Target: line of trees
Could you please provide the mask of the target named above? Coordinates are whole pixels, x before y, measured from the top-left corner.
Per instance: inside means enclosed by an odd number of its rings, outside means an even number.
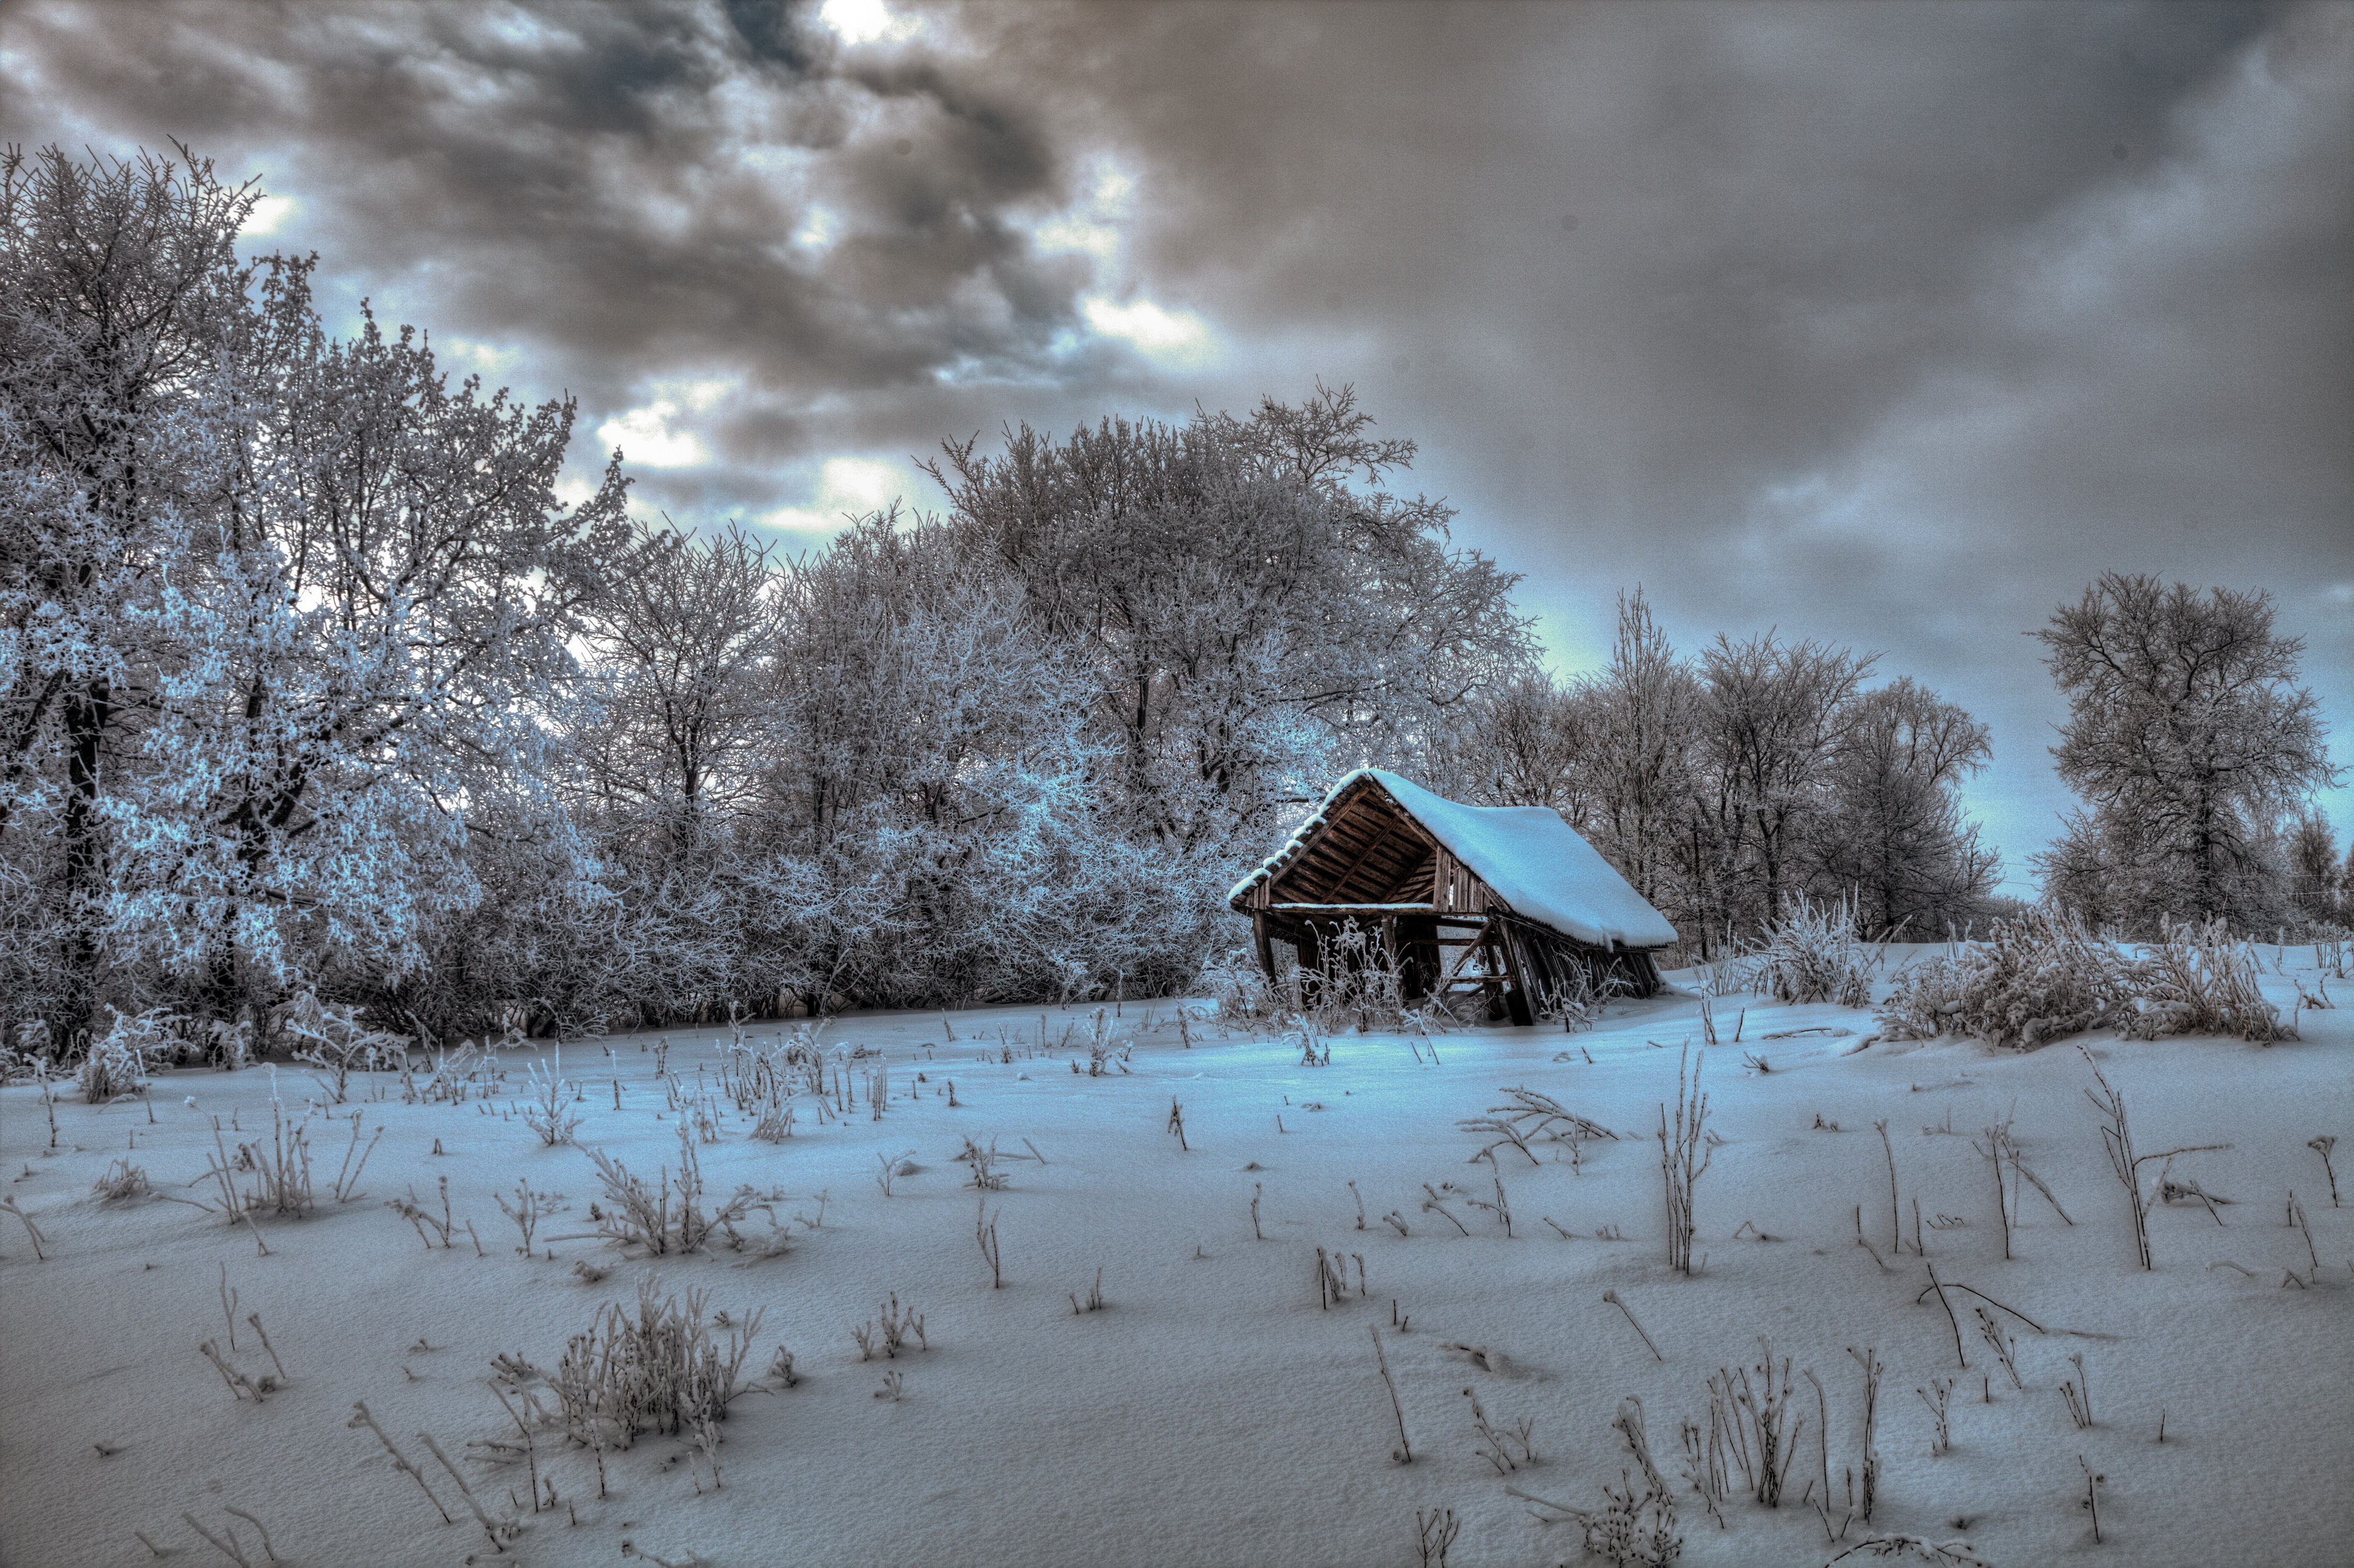
[[[1509,572],[1449,541],[1445,505],[1396,489],[1414,443],[1380,438],[1347,387],[1172,425],[1107,419],[1059,440],[1022,426],[994,453],[950,441],[931,467],[945,511],[859,518],[825,551],[787,559],[736,527],[695,538],[632,517],[618,453],[583,500],[557,495],[575,411],[453,381],[411,329],[325,333],[304,259],[237,257],[232,243],[256,199],[192,157],[79,163],[54,150],[0,157],[0,1033],[68,1050],[119,1011],[164,1005],[234,1032],[309,989],[433,1038],[822,1008],[1167,992],[1235,942],[1223,893],[1349,767],[1399,766],[1464,799],[1558,808],[1710,957],[1754,935],[1803,897],[1845,901],[1861,935],[1930,936],[1988,910],[1998,862],[1960,813],[1956,788],[1989,758],[1986,727],[1906,677],[1874,684],[1872,657],[1771,634],[1677,652],[1634,593],[1606,669],[1569,682],[1543,672]],[[2084,705],[2061,765],[2095,800],[2045,870],[2059,896],[2118,922],[2166,906],[2247,919],[2280,906],[2342,913],[2346,888],[2324,821],[2274,832],[2299,791],[2324,779],[2314,712],[2261,597],[2199,601],[2233,625],[2243,664],[2203,657],[2188,681],[2211,725],[2268,723],[2272,761],[2225,767],[2158,666],[2126,671],[2094,633],[2148,598],[2106,581],[2052,633],[2055,671]],[[2175,773],[2112,762],[2118,743],[2164,732]]]
[[[1446,775],[1482,802],[1553,806],[1680,927],[1697,957],[1719,956],[1806,898],[1845,904],[1860,936],[1931,938],[1992,908],[1999,860],[1961,815],[1956,789],[1991,757],[1987,728],[1907,677],[1868,687],[1875,658],[1809,641],[1720,636],[1691,656],[1673,650],[1639,591],[1621,598],[1614,652],[1603,670],[1565,683],[1540,671],[1483,694],[1448,741]]]

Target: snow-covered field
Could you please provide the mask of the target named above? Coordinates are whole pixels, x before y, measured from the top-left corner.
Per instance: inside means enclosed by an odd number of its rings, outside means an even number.
[[[584,1237],[610,1204],[588,1149],[650,1180],[678,1164],[681,1116],[716,1079],[726,1032],[678,1031],[565,1047],[574,1144],[546,1145],[514,1110],[555,1054],[511,1050],[488,1099],[404,1105],[397,1075],[358,1076],[338,1107],[302,1070],[163,1074],[146,1103],[55,1105],[55,1140],[37,1087],[0,1092],[6,1193],[40,1231],[0,1213],[0,1327],[5,1415],[0,1557],[16,1568],[152,1562],[349,1564],[1092,1565],[1416,1565],[1418,1510],[1453,1510],[1455,1568],[1579,1562],[1582,1527],[1518,1494],[1592,1510],[1633,1467],[1611,1418],[1638,1396],[1692,1564],[1821,1564],[1874,1537],[1960,1544],[1994,1564],[2343,1564],[2354,1515],[2354,1212],[2335,1206],[2314,1139],[2354,1131],[2354,1011],[2303,1013],[2301,1043],[2083,1038],[2127,1106],[2138,1152],[2213,1143],[2165,1172],[2218,1199],[2154,1206],[2145,1273],[2075,1042],[2009,1056],[1967,1041],[1869,1047],[1866,1012],[1720,1001],[1721,1045],[1702,1046],[1698,1001],[1681,974],[1670,995],[1614,1008],[1594,1032],[1480,1027],[1437,1040],[1341,1035],[1321,1067],[1280,1043],[1175,1028],[1173,1004],[1126,1005],[1110,1028],[1134,1048],[1105,1075],[1074,1075],[1093,1009],[1034,1008],[854,1016],[828,1027],[856,1101],[825,1118],[804,1093],[790,1138],[761,1142],[731,1104],[696,1150],[709,1202],[756,1187],[742,1248],[653,1258]],[[525,1441],[491,1383],[497,1355],[555,1369],[568,1340],[648,1280],[758,1331],[716,1449],[655,1434],[598,1461],[544,1427]],[[1784,1415],[1788,1485],[1778,1510],[1755,1501],[1735,1463],[1720,1527],[1685,1479],[1680,1428],[1709,1425],[1710,1378],[1728,1370],[1761,1393],[1762,1338],[1797,1382]],[[207,1161],[271,1136],[273,1102],[286,1124],[306,1117],[316,1211],[245,1224],[166,1197],[219,1202]],[[1712,1161],[1698,1182],[1695,1276],[1670,1273],[1657,1128],[1687,1037],[1703,1060]],[[1521,1151],[1457,1125],[1503,1105],[1526,1087],[1619,1135]],[[2022,1185],[2008,1261],[1983,1132],[2004,1118],[2053,1201]],[[928,1345],[864,1361],[854,1336],[895,1298]],[[1862,1479],[1866,1351],[1880,1361],[1875,1509],[1841,1525]],[[349,1202],[331,1195],[356,1118],[376,1144]],[[91,1185],[120,1160],[143,1169],[155,1195],[104,1202]],[[509,1216],[519,1189],[552,1196],[529,1257]],[[353,1414],[360,1401],[431,1485],[437,1507]],[[2017,1389],[1977,1323],[1985,1300],[2016,1342]],[[999,1149],[1002,1191],[975,1192],[965,1141]],[[495,1545],[420,1434],[455,1462],[503,1538]],[[1506,1440],[1507,1471],[1477,1453],[1474,1401]],[[1948,1378],[1950,1449],[1935,1454],[1929,1396]],[[975,1235],[983,1196],[1002,1265],[999,1289]],[[1347,1293],[1327,1306],[1317,1249],[1341,1259]],[[244,1396],[198,1348],[207,1341],[261,1399]],[[767,1375],[777,1346],[790,1350],[797,1382]],[[889,1082],[879,1120],[866,1097],[877,1066]],[[453,1245],[436,1236],[446,1178]],[[425,1223],[387,1206],[415,1192]]]

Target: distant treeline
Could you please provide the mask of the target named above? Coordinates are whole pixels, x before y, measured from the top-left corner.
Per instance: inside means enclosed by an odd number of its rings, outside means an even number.
[[[68,1050],[121,1009],[260,1020],[297,991],[367,1003],[387,1022],[442,1042],[516,1025],[541,1032],[774,1012],[1168,992],[1236,943],[1223,895],[1340,772],[1365,761],[1396,767],[1461,800],[1556,806],[1709,956],[1753,936],[1800,897],[1842,901],[1861,935],[1930,936],[1990,911],[1997,861],[1956,810],[1955,785],[1988,760],[1988,732],[1957,707],[1842,649],[1765,637],[1676,654],[1633,594],[1607,668],[1566,684],[1543,673],[1509,573],[1447,539],[1446,506],[1392,488],[1414,444],[1378,438],[1347,387],[1176,425],[1108,419],[1059,441],[1019,427],[994,453],[951,442],[934,467],[945,510],[861,519],[822,553],[784,559],[734,526],[695,538],[632,520],[618,459],[586,501],[557,499],[573,405],[519,406],[449,378],[409,329],[331,341],[311,302],[308,260],[237,258],[231,244],[254,200],[196,164],[80,162],[7,154],[0,256],[0,1030]],[[2310,821],[2288,854],[2272,833],[2311,766],[2192,816],[2200,853],[2243,919],[2306,900]],[[2055,885],[2104,918],[2141,919],[2084,897],[2170,851],[2116,825],[2142,821],[2129,789],[2089,815],[2051,865]],[[2279,736],[2315,725],[2308,699],[2272,716]]]

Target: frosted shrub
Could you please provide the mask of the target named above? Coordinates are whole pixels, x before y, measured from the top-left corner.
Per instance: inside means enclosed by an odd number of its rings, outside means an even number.
[[[170,1026],[182,1021],[178,1015],[158,1008],[130,1016],[110,1008],[114,1014],[107,1035],[93,1044],[79,1068],[76,1081],[87,1103],[100,1105],[144,1093],[150,1085],[149,1071],[179,1044]]]
[[[2266,1044],[2296,1035],[2280,1019],[2277,1008],[2261,996],[2261,963],[2251,945],[2232,939],[2220,920],[2202,925],[2168,922],[2161,941],[2145,948],[2142,958],[2125,961],[2124,973],[2134,1004],[2118,1019],[2119,1035],[2149,1041],[2167,1035],[2213,1033]]]
[[[1903,970],[1878,1017],[1885,1039],[1929,1039],[1950,1032],[1980,1038],[2004,1049],[2030,1051],[2058,1037],[2126,1021],[2132,1014],[2126,969],[2112,948],[2094,940],[2075,923],[2042,911],[2033,911],[2015,920],[1997,920],[1984,943],[1967,946],[1954,957],[1928,960]]]
[[[1287,1003],[1274,992],[1257,966],[1246,953],[1233,952],[1214,959],[1204,965],[1198,982],[1204,993],[1215,1000],[1217,1022],[1225,1029],[1250,1032],[1257,1027],[1270,1025],[1288,1009]]]
[[[405,1066],[411,1036],[375,1030],[360,1022],[361,1007],[353,1004],[322,1003],[313,991],[303,991],[275,1012],[280,1032],[293,1042],[293,1059],[321,1069],[328,1077],[316,1079],[336,1105],[347,1098],[349,1075],[354,1071],[369,1072],[389,1068],[396,1059]]]
[[[1820,906],[1801,898],[1760,947],[1745,957],[1744,967],[1749,988],[1787,1003],[1831,1001],[1842,1006],[1859,1008],[1870,1005],[1868,961],[1853,935],[1853,909],[1846,905]]]
[[[709,1325],[716,1320],[705,1310],[707,1293],[690,1289],[684,1298],[657,1296],[657,1281],[650,1276],[641,1282],[635,1315],[618,1303],[610,1303],[588,1330],[570,1338],[556,1372],[543,1375],[559,1402],[567,1435],[586,1446],[627,1448],[640,1433],[704,1432],[726,1415],[728,1404],[745,1387],[741,1372],[762,1315],[758,1311],[730,1327],[725,1345],[713,1340]]]

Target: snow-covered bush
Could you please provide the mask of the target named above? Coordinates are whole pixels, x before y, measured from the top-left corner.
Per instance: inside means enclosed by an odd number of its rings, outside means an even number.
[[[331,1103],[342,1104],[347,1097],[349,1075],[354,1071],[374,1071],[390,1067],[396,1060],[405,1066],[411,1036],[373,1029],[360,1021],[361,1008],[354,1003],[322,1003],[314,992],[305,989],[272,1012],[280,1035],[292,1043],[293,1059],[319,1068],[331,1076],[318,1080],[331,1096]]]
[[[1891,1040],[1927,1039],[1949,1033],[1976,1036],[2004,1049],[2031,1050],[2063,1035],[2125,1021],[2132,1012],[2126,968],[2114,948],[2093,938],[2073,921],[2039,909],[2019,919],[1995,922],[1985,943],[1966,945],[1957,954],[1913,965],[1900,974],[1878,1017],[1882,1036]]]
[[[99,1105],[143,1093],[149,1087],[151,1069],[181,1044],[172,1026],[186,1021],[160,1007],[132,1015],[111,1008],[113,1017],[107,1034],[93,1044],[77,1072],[77,1082],[87,1104]]]
[[[1746,988],[1790,1003],[1831,1001],[1842,1006],[1859,1008],[1870,1005],[1869,959],[1853,936],[1854,912],[1848,905],[1816,903],[1801,898],[1743,963]]]
[[[2067,1034],[2106,1025],[2125,1038],[2150,1040],[2171,1035],[2214,1033],[2265,1043],[2292,1035],[2259,989],[2260,963],[2252,947],[2231,939],[2221,923],[2169,925],[2162,940],[2130,958],[2066,916],[2036,910],[2019,919],[1995,922],[1987,940],[1905,969],[1878,1016],[1882,1035],[1890,1039],[1929,1039],[1948,1033],[1975,1036],[2006,1049],[2031,1050]]]
[[[2161,940],[2144,948],[2140,958],[2125,961],[2124,978],[2131,991],[2132,1007],[2117,1022],[2119,1035],[2146,1040],[2181,1034],[2225,1034],[2264,1044],[2296,1035],[2282,1022],[2276,1006],[2264,999],[2260,988],[2261,962],[2251,945],[2232,938],[2220,919],[2204,924],[2168,923]]]

